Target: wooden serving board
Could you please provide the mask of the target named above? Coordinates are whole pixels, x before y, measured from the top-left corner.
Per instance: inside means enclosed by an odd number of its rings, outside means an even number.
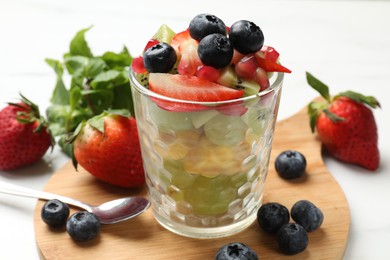
[[[310,131],[306,109],[287,119],[277,123],[270,163],[269,172],[266,182],[264,202],[278,202],[290,209],[295,202],[302,199],[310,200],[324,212],[324,221],[321,228],[309,234],[309,244],[306,250],[299,254],[291,256],[285,255],[280,252],[277,245],[275,236],[263,232],[255,221],[250,227],[238,234],[224,238],[203,240],[181,237],[166,230],[155,221],[150,209],[145,213],[133,219],[112,225],[104,225],[98,238],[92,241],[81,243],[77,243],[72,240],[64,228],[57,230],[50,229],[41,219],[40,212],[44,202],[38,201],[35,210],[34,221],[36,242],[41,258],[50,260],[57,259],[165,259],[213,259],[218,249],[225,244],[237,241],[243,242],[253,248],[261,259],[342,259],[347,242],[350,222],[350,215],[348,205],[342,189],[327,170],[322,159],[320,143]],[[145,189],[131,191],[113,187],[98,181],[93,177],[84,171],[75,172],[70,162],[51,177],[45,188],[46,191],[76,198],[93,204],[97,204],[120,197],[134,195],[146,195]],[[274,159],[281,152],[288,149],[293,149],[301,152],[306,156],[307,164],[307,175],[299,180],[288,181],[279,177],[274,169]]]

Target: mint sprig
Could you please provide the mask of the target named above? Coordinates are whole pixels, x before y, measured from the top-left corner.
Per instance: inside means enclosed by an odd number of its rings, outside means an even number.
[[[64,152],[71,156],[71,150],[65,139],[67,134],[74,131],[80,123],[100,114],[104,111],[114,109],[123,109],[128,110],[133,116],[134,114],[130,84],[128,76],[129,68],[133,59],[126,47],[118,52],[107,51],[101,55],[94,55],[85,38],[85,33],[89,31],[92,27],[79,30],[71,41],[69,47],[69,51],[63,55],[63,60],[49,59],[45,59],[46,63],[53,69],[56,75],[56,80],[50,101],[51,103],[46,112],[52,134],[59,137],[59,144],[62,148]]]

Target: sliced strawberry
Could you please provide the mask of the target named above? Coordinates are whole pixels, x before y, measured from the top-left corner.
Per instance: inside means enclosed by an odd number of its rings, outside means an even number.
[[[137,56],[139,57],[134,58],[132,62],[132,67],[133,71],[139,74],[145,73],[147,72],[145,67],[144,64],[143,57],[141,56]]]
[[[178,66],[178,73],[182,75],[186,75],[191,76],[195,75],[198,67],[202,65],[202,63],[199,57],[197,52],[197,48],[199,43],[190,36],[189,30],[186,30],[177,34],[172,38],[171,45],[176,51],[177,55],[180,59]]]
[[[147,43],[144,49],[144,52],[148,49],[159,43],[159,40],[155,39],[150,39]]]
[[[195,76],[187,76],[176,74],[152,73],[149,76],[149,82],[150,90],[164,96],[186,101],[209,102],[232,100],[242,97],[245,91],[241,90],[237,90],[229,88],[223,86]],[[167,110],[176,111],[203,110],[210,108],[210,107],[197,104],[193,104],[182,102],[176,102],[153,98],[154,101],[161,107]]]
[[[275,62],[277,62],[278,58],[279,58],[279,54],[273,47],[267,46],[263,46],[259,52],[258,52],[260,56],[267,60]]]
[[[267,72],[278,72],[291,73],[291,71],[287,68],[274,61],[268,60],[262,57],[257,53],[256,52],[255,56],[257,60],[259,66]]]

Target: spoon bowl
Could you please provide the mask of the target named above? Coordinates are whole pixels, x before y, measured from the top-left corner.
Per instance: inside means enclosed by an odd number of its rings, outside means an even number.
[[[40,199],[48,201],[47,200],[57,199],[63,202],[88,211],[95,214],[99,219],[102,224],[112,224],[127,220],[137,216],[146,211],[150,206],[150,201],[143,197],[130,197],[117,199],[98,205],[91,205],[87,203],[64,196],[42,191],[32,189],[3,182],[0,182],[0,193]]]

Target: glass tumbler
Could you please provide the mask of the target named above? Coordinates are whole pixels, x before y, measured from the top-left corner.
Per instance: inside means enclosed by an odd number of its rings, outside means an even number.
[[[196,238],[212,238],[228,236],[241,231],[251,225],[256,218],[258,209],[261,205],[264,186],[267,174],[274,130],[280,100],[283,78],[283,73],[275,73],[270,79],[271,86],[255,95],[233,100],[216,102],[195,102],[170,98],[152,92],[130,70],[130,77],[134,106],[149,197],[151,201],[154,217],[165,228],[179,235]]]

